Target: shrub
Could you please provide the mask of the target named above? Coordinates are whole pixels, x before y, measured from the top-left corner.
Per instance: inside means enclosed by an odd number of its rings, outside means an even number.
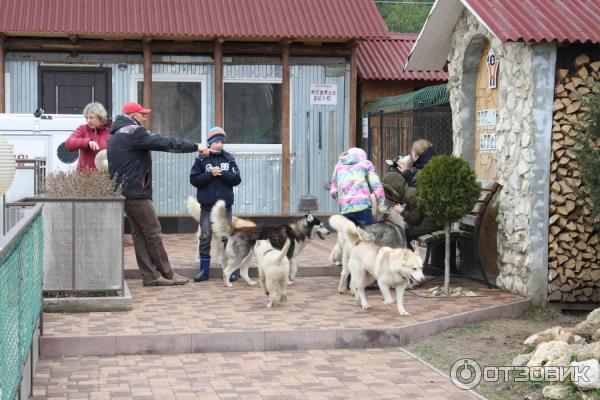
[[[111,179],[108,174],[95,171],[74,171],[61,171],[54,173],[50,173],[46,178],[43,187],[44,196],[49,197],[65,198],[70,197],[92,197],[96,198],[115,197],[121,195],[122,187],[116,183],[116,177]]]
[[[417,173],[417,188],[416,193],[418,205],[426,215],[431,216],[440,225],[446,225],[456,221],[473,208],[480,194],[480,186],[476,180],[474,171],[466,161],[453,156],[440,155],[431,159],[422,170]]]
[[[576,149],[576,161],[580,168],[582,179],[590,194],[593,221],[595,230],[600,230],[600,83],[592,84],[592,90],[588,95],[584,97],[583,106],[584,110],[581,122],[577,125],[578,135],[576,139],[578,145]]]
[[[459,219],[473,208],[479,196],[481,188],[476,179],[474,172],[467,162],[457,157],[441,155],[431,159],[422,170],[417,173],[417,186],[416,195],[418,204],[425,214],[433,218],[437,224],[444,226],[445,234],[445,269],[444,288],[443,292],[447,297],[450,293],[449,285],[450,275],[450,234],[451,224]]]

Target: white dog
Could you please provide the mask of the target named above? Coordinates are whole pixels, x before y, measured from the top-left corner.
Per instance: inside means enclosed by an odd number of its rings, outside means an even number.
[[[290,269],[290,264],[286,255],[289,249],[291,242],[288,237],[281,251],[273,247],[269,240],[258,240],[253,248],[258,261],[258,265],[259,279],[261,286],[270,299],[267,307],[271,308],[277,303],[283,304],[287,297],[288,278]]]
[[[397,308],[400,315],[409,315],[403,304],[403,297],[405,289],[411,281],[418,282],[424,279],[422,271],[422,258],[416,253],[409,249],[382,247],[364,241],[355,225],[348,225],[344,231],[343,263],[348,266],[351,277],[350,287],[356,298],[360,300],[363,310],[371,308],[366,299],[365,288],[376,280],[384,298],[383,304],[390,304],[394,301],[389,289],[396,288]]]
[[[213,232],[211,244],[211,248],[215,248],[217,257],[216,262],[223,267],[225,252],[225,248],[221,239]],[[191,196],[188,196],[187,201],[187,208],[188,214],[194,218],[199,223],[200,220],[201,206],[195,198]],[[233,216],[232,221],[233,226],[237,228],[244,227],[253,227],[257,225],[249,220]],[[201,233],[201,226],[198,224],[197,236],[197,250],[199,247],[199,240]],[[200,261],[200,257],[198,251],[196,251],[196,257],[195,261],[198,263]]]

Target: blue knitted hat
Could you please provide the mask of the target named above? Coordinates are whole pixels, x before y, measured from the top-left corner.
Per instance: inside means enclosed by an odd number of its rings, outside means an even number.
[[[208,146],[217,141],[221,141],[225,142],[226,140],[226,136],[225,132],[222,128],[218,127],[214,127],[208,131],[207,142]]]

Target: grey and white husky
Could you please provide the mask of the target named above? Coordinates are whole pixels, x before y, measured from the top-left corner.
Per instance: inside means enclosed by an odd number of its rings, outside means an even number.
[[[248,227],[242,227],[238,228],[229,223],[226,217],[226,209],[225,202],[221,200],[212,207],[211,214],[212,229],[220,236],[226,236],[228,240],[225,252],[227,260],[227,264],[223,271],[223,278],[226,286],[232,286],[228,278],[239,267],[241,276],[248,285],[255,286],[256,282],[250,279],[248,273],[250,259],[252,255],[254,246],[257,240],[269,240],[273,247],[280,250],[284,247],[286,239],[290,239],[290,246],[286,256],[290,262],[290,283],[294,282],[297,272],[297,267],[293,260],[315,235],[322,239],[330,233],[320,221],[309,213],[305,217],[294,223],[288,224]]]
[[[397,212],[392,209],[380,216],[381,221],[368,225],[363,225],[357,228],[363,241],[372,243],[381,246],[393,248],[407,248],[406,233],[405,235],[406,224],[402,216]],[[348,266],[343,262],[344,258],[344,232],[349,229],[356,228],[355,224],[341,214],[336,214],[329,218],[329,223],[338,233],[338,241],[332,251],[330,257],[330,263],[337,265],[342,265],[342,269],[338,291],[340,293],[346,293],[346,281],[350,272]]]

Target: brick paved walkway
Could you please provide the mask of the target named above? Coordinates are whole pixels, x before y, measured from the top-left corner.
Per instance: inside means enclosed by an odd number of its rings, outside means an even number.
[[[173,268],[198,268],[195,259],[198,247],[195,234],[170,234],[168,235],[163,235],[163,242],[168,253]],[[327,267],[327,261],[331,250],[337,241],[337,234],[330,234],[323,240],[318,239],[312,240],[309,244],[297,258],[298,265],[302,267]],[[136,260],[130,235],[125,235],[124,244],[124,264],[126,270],[137,270]],[[214,245],[211,249],[214,264]],[[255,265],[255,258],[252,263]]]
[[[368,291],[367,295],[373,308],[367,311],[363,310],[350,294],[342,295],[337,293],[338,276],[298,278],[297,283],[288,289],[288,301],[281,307],[266,309],[268,299],[258,286],[250,287],[241,281],[235,282],[233,288],[225,288],[221,279],[212,279],[206,282],[173,287],[143,287],[140,280],[128,280],[133,300],[133,310],[128,312],[58,313],[44,313],[44,336],[105,335],[122,335],[269,330],[378,328],[403,326],[522,300],[517,296],[500,290],[487,290],[480,285],[463,281],[464,286],[476,287],[482,297],[444,299],[419,297],[409,292],[405,293],[405,307],[412,315],[404,317],[398,315],[395,304],[383,305],[380,291]]]
[[[489,290],[471,281],[453,279],[453,284],[475,289],[481,297],[444,299],[423,298],[411,293],[405,294],[405,305],[411,316],[399,317],[394,305],[382,305],[379,291],[367,292],[373,309],[364,312],[350,295],[340,295],[336,291],[340,268],[327,265],[329,252],[337,239],[332,235],[324,241],[313,241],[296,260],[301,270],[296,285],[290,287],[288,300],[284,306],[273,309],[266,308],[267,298],[259,288],[237,281],[232,289],[224,287],[217,270],[211,272],[217,277],[206,282],[176,287],[143,288],[140,280],[128,279],[133,301],[133,311],[62,314],[44,312],[44,335],[41,342],[42,354],[67,356],[40,360],[34,384],[34,399],[283,399],[472,399],[476,395],[456,389],[444,376],[396,346],[408,340],[469,322],[521,313],[527,305],[523,298],[498,290]],[[193,235],[165,235],[164,240],[174,268],[189,275],[195,272],[196,241]],[[127,274],[135,276],[137,271],[130,238],[126,238],[125,253]]]
[[[91,357],[72,357],[40,360],[35,378],[34,399],[87,399],[110,400],[131,399],[141,400],[152,399],[253,399],[257,400],[270,399],[393,399],[432,400],[453,399],[457,400],[478,399],[474,395],[456,388],[443,376],[398,348],[384,349],[332,350],[313,350],[298,352],[211,353],[152,356]]]

